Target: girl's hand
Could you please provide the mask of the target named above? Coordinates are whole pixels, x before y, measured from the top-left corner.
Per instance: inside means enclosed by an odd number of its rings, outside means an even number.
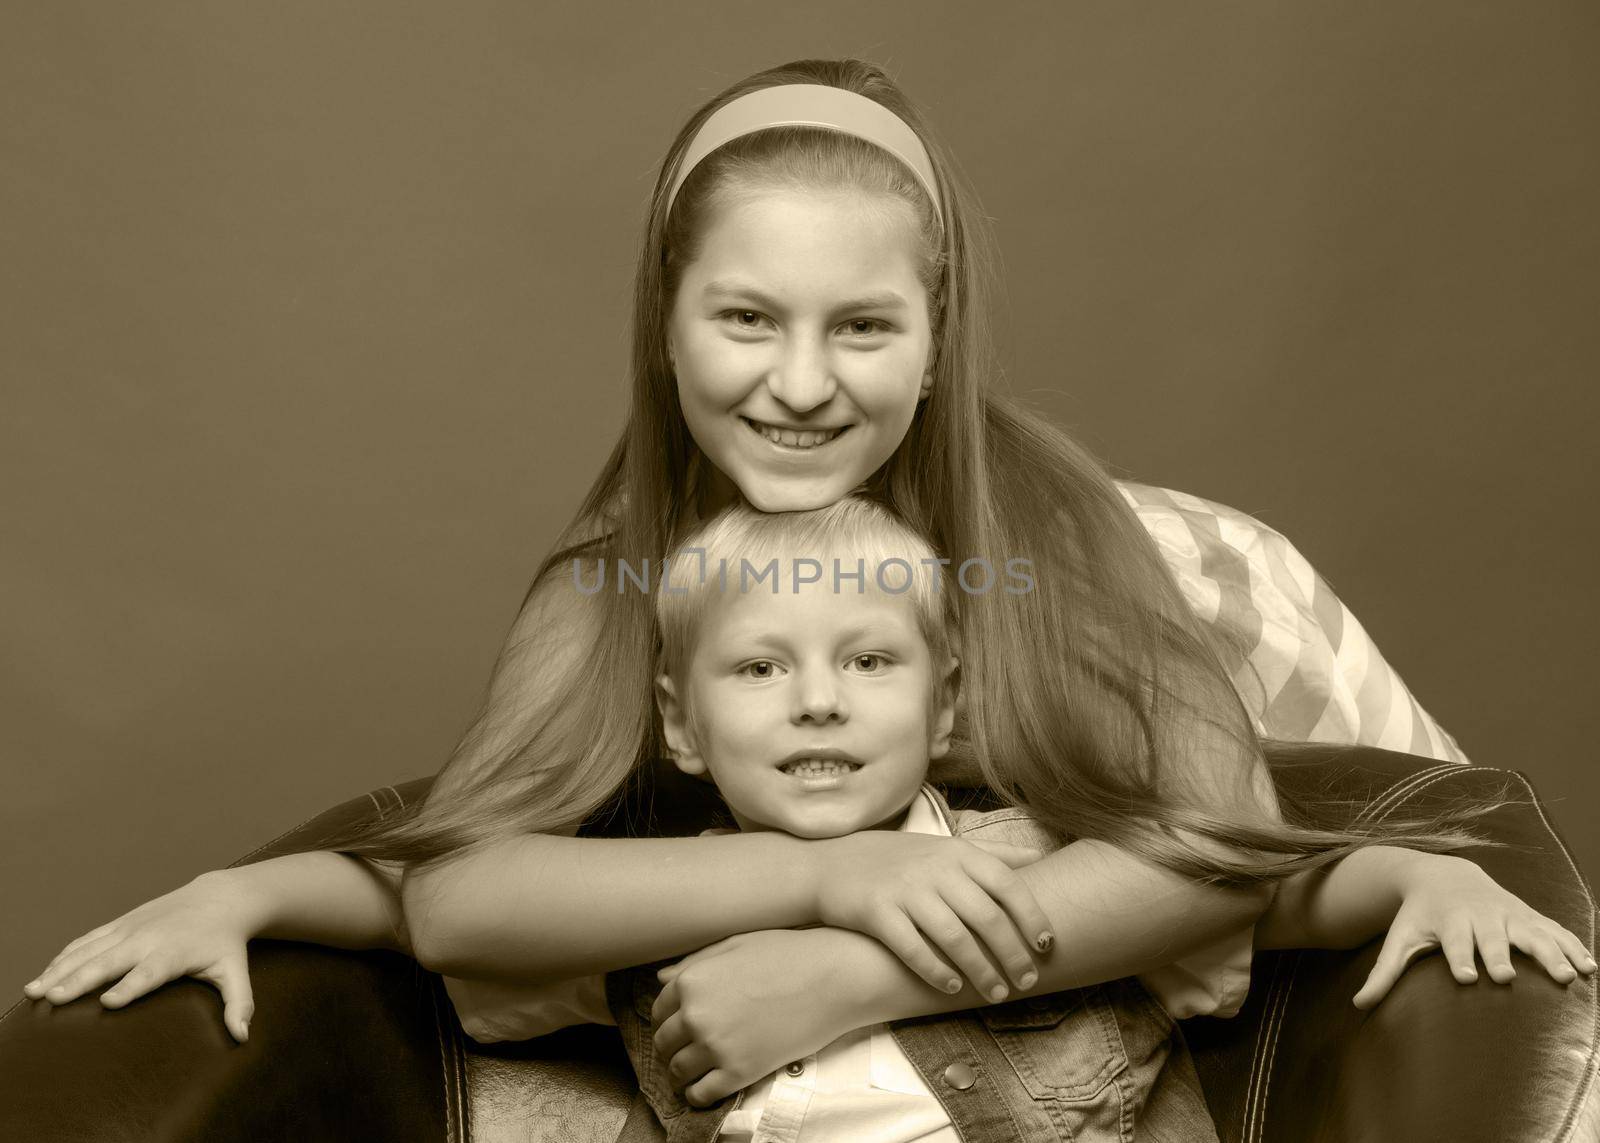
[[[818,929],[762,931],[735,935],[692,954],[657,973],[665,986],[652,1010],[657,1055],[666,1063],[670,1080],[692,1106],[707,1107],[791,1062],[816,1051],[857,1025],[846,1004],[828,1003],[838,989],[841,972],[826,953],[832,946]]]
[[[1505,890],[1472,861],[1446,855],[1417,855],[1423,858],[1405,878],[1403,900],[1371,973],[1353,1001],[1357,1008],[1369,1009],[1381,1002],[1415,956],[1436,947],[1442,949],[1458,984],[1475,983],[1474,947],[1492,980],[1503,985],[1515,977],[1508,946],[1514,946],[1541,964],[1556,982],[1569,985],[1579,973],[1593,973],[1597,965],[1576,936]]]
[[[212,983],[222,993],[225,1025],[238,1042],[245,1042],[254,1002],[247,967],[246,945],[256,928],[248,899],[223,870],[201,875],[185,886],[149,902],[69,943],[37,978],[24,987],[25,996],[62,1005],[115,978],[122,978],[99,999],[106,1008],[117,1009],[171,980],[187,975]]]
[[[1032,951],[1047,952],[1055,940],[1049,923],[1031,892],[1013,870],[1041,859],[1040,851],[1004,843],[884,831],[865,831],[818,844],[823,857],[817,875],[817,918],[825,924],[874,936],[933,988],[953,994],[963,988],[957,970],[990,1001],[1002,1001],[1010,993],[990,954],[1020,990],[1030,988],[1037,980]],[[938,955],[935,946],[956,968]]]

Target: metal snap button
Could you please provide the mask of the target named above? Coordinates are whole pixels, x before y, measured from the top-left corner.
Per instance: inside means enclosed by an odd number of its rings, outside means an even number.
[[[943,1073],[942,1080],[950,1088],[963,1091],[972,1087],[976,1081],[975,1071],[968,1065],[961,1062],[956,1062],[947,1067]]]
[[[792,1077],[799,1077],[805,1072],[805,1065],[803,1061],[794,1061],[787,1065],[785,1070],[788,1075]]]

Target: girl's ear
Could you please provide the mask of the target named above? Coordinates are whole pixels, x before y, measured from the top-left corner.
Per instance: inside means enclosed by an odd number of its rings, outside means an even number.
[[[677,696],[673,681],[664,673],[657,676],[655,683],[657,705],[662,717],[664,733],[674,763],[681,772],[693,776],[705,775],[707,768],[697,749],[692,732],[689,727],[684,706]]]
[[[943,679],[939,688],[940,700],[934,719],[930,736],[929,753],[930,760],[946,757],[950,749],[955,717],[957,699],[959,691],[959,659],[952,655],[946,666]]]

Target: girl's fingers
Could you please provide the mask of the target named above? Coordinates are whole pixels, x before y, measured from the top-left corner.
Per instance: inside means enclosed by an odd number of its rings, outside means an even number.
[[[120,1008],[173,978],[175,972],[162,970],[150,960],[142,960],[134,965],[113,987],[101,995],[102,1006],[112,1009]]]
[[[923,935],[905,914],[896,909],[887,911],[874,927],[873,936],[892,952],[914,973],[930,986],[942,992],[953,994],[961,991],[962,983],[959,972],[939,957]]]
[[[119,940],[116,935],[103,934],[91,941],[73,942],[76,946],[70,953],[64,950],[38,978],[25,987],[24,993],[34,1000],[42,996],[52,1003],[63,1003],[74,998],[81,993],[55,993],[56,989],[88,960],[109,948],[115,947]]]
[[[1517,974],[1511,962],[1509,942],[1504,924],[1497,920],[1473,922],[1472,928],[1478,952],[1489,978],[1499,984],[1509,983]]]
[[[1009,988],[965,924],[942,898],[931,897],[915,903],[909,913],[912,920],[934,945],[977,990],[979,994],[991,1002],[1003,1001],[1009,994]]]
[[[1538,962],[1554,980],[1564,985],[1569,984],[1577,978],[1577,973],[1553,934],[1542,926],[1514,922],[1507,927],[1507,933],[1513,945]]]
[[[1454,978],[1460,984],[1472,984],[1478,980],[1475,958],[1475,938],[1471,924],[1465,918],[1452,917],[1441,929],[1438,935],[1438,943]]]
[[[657,974],[657,980],[663,984],[672,981],[681,970],[682,961],[669,964],[660,969]]]
[[[1354,1006],[1361,1009],[1372,1009],[1387,995],[1414,957],[1432,947],[1435,942],[1410,931],[1397,927],[1391,929],[1387,936],[1369,976],[1353,999]]]
[[[982,850],[999,859],[1013,869],[1030,865],[1042,859],[1044,853],[1040,849],[992,840],[964,840],[970,845]]]
[[[120,944],[90,957],[48,989],[44,996],[51,1004],[63,1004],[76,999],[86,992],[122,975],[134,966],[136,959],[127,948],[126,944]]]
[[[981,861],[974,861],[968,871],[974,882],[990,895],[1006,911],[1029,950],[1044,954],[1052,948],[1055,940],[1053,929],[1048,918],[1040,907],[1032,891],[1023,880],[1008,870],[999,870]]]
[[[224,1024],[238,1043],[247,1042],[249,1023],[254,1011],[253,992],[248,970],[247,954],[241,945],[237,950],[227,953],[208,968],[194,972],[195,976],[214,985],[222,995]]]
[[[685,1101],[695,1107],[709,1107],[746,1085],[737,1081],[729,1072],[723,1069],[714,1069],[684,1090]]]
[[[1027,941],[1018,931],[1010,916],[976,883],[954,886],[944,894],[946,902],[967,927],[980,938],[1012,984],[1020,990],[1027,990],[1037,982],[1037,973]]]
[[[1596,961],[1581,940],[1565,928],[1546,918],[1541,918],[1549,925],[1551,936],[1569,961],[1580,972],[1587,974],[1595,972],[1597,968]]]

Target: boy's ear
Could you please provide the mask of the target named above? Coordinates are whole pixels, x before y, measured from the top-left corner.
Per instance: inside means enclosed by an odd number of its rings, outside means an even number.
[[[952,655],[946,665],[942,682],[939,688],[940,698],[933,722],[930,738],[929,753],[930,759],[939,759],[947,755],[951,745],[960,680],[959,659]]]
[[[698,751],[688,724],[684,706],[676,694],[676,688],[670,677],[664,673],[657,676],[655,683],[657,705],[662,717],[664,734],[673,757],[673,762],[681,772],[693,776],[705,775],[707,768]]]

